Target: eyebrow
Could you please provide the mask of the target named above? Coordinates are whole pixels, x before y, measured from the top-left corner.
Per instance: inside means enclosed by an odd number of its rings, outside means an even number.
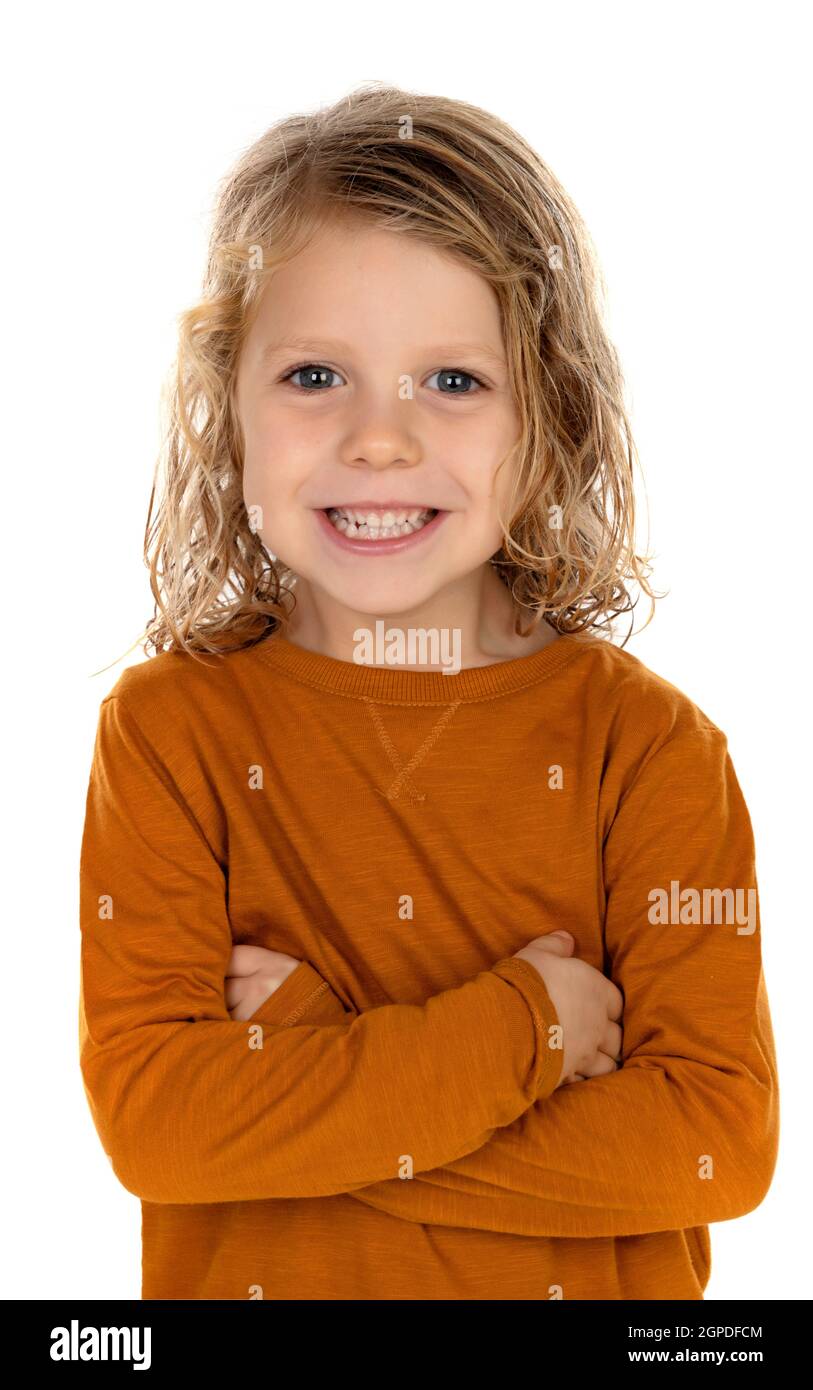
[[[321,339],[314,339],[302,337],[294,337],[267,343],[260,354],[260,361],[263,366],[274,358],[288,351],[309,352],[316,354],[322,351],[333,352],[352,352],[352,346],[344,340],[327,338]],[[429,347],[426,351],[431,357],[451,359],[458,355],[472,354],[504,366],[504,355],[495,352],[484,343],[446,342]]]

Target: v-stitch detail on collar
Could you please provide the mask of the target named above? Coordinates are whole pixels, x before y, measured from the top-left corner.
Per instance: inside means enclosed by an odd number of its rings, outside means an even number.
[[[368,697],[363,698],[382,745],[397,774],[387,791],[374,789],[391,801],[397,800],[404,789],[413,802],[421,803],[426,800],[426,794],[419,791],[412,779],[411,775],[424,759],[447,727],[460,705],[460,701],[453,702],[444,710],[423,742],[405,765],[402,760],[385,727],[381,713],[374,701]]]

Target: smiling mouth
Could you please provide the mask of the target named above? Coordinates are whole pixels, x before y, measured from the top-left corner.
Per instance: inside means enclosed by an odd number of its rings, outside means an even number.
[[[437,508],[419,508],[386,510],[362,509],[351,507],[332,507],[323,509],[325,516],[337,531],[350,539],[356,539],[374,541],[408,536],[422,529],[439,513]]]

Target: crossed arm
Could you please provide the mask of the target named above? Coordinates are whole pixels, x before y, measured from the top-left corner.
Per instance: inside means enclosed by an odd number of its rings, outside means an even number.
[[[170,771],[119,697],[109,697],[102,707],[88,793],[81,861],[81,931],[80,1064],[93,1119],[115,1173],[126,1188],[150,1202],[201,1203],[335,1195],[387,1179],[407,1146],[417,1170],[430,1169],[470,1152],[556,1085],[562,1058],[546,1045],[555,1014],[541,978],[528,962],[508,958],[419,1005],[395,1003],[354,1015],[324,1016],[321,985],[298,996],[306,972],[300,965],[271,998],[282,1017],[260,1013],[243,1022],[229,1018],[223,982],[232,942],[225,877]]]
[[[624,994],[624,1064],[618,1072],[556,1089],[561,1056],[547,1050],[547,1031],[556,1016],[540,976],[526,961],[508,960],[419,1006],[394,1004],[350,1015],[314,965],[304,961],[247,1023],[230,1020],[222,992],[231,940],[223,876],[171,776],[121,701],[112,697],[102,706],[83,837],[81,1051],[83,1079],[96,1126],[122,1184],[148,1201],[198,1203],[343,1193],[408,1220],[533,1235],[598,1236],[688,1227],[743,1214],[763,1200],[775,1163],[778,1117],[773,1041],[762,973],[758,930],[740,934],[735,924],[651,923],[647,893],[663,883],[755,887],[751,827],[722,736],[694,733],[690,760],[683,736],[666,743],[639,776],[618,811],[604,845],[603,921],[609,974]],[[405,1148],[413,1158],[413,1178],[397,1177]],[[662,830],[665,788],[670,796],[668,838]],[[111,918],[98,906],[110,898]]]
[[[406,1179],[397,1176],[351,1191],[354,1198],[409,1221],[549,1237],[600,1237],[687,1228],[743,1215],[760,1203],[772,1179],[778,1139],[778,1098],[774,1044],[761,958],[753,842],[747,810],[722,736],[693,735],[665,744],[633,786],[614,821],[604,849],[605,937],[610,976],[624,993],[624,1063],[616,1072],[565,1086],[535,1100],[516,1120],[495,1129],[476,1151]],[[679,885],[754,890],[733,902],[752,902],[757,914],[752,920],[650,922],[650,890],[677,881]],[[664,840],[662,804],[669,790],[670,835]],[[300,968],[321,979],[309,963]]]

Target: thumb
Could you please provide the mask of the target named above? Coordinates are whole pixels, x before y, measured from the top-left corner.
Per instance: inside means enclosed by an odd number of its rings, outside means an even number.
[[[528,945],[531,949],[540,949],[549,951],[555,949],[564,953],[569,953],[574,949],[575,939],[572,934],[564,930],[546,933],[533,939]]]
[[[564,929],[560,929],[548,935],[547,940],[561,944],[566,951],[572,951],[575,946],[575,938],[572,933]]]

